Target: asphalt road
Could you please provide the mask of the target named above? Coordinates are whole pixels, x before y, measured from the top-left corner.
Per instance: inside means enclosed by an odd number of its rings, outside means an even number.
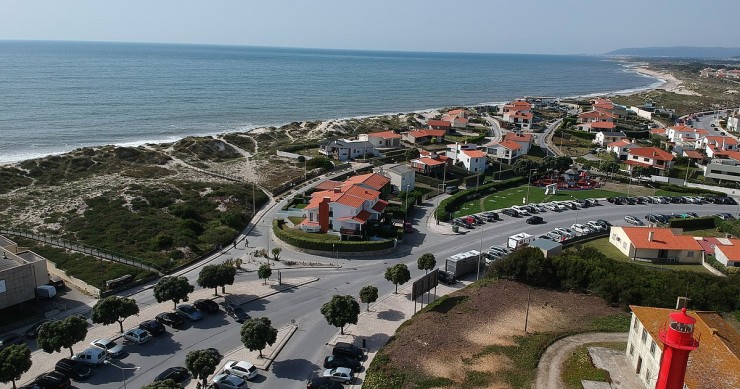
[[[283,270],[283,277],[313,276],[320,277],[319,281],[256,301],[243,306],[252,317],[268,316],[277,329],[295,320],[298,329],[274,362],[269,371],[263,372],[250,384],[250,388],[304,388],[306,378],[321,371],[323,356],[330,354],[330,348],[325,345],[337,329],[327,324],[318,309],[336,293],[357,295],[362,286],[373,284],[378,287],[381,296],[393,292],[394,286],[382,278],[387,267],[397,263],[407,263],[414,280],[424,273],[416,268],[416,260],[422,253],[431,252],[436,256],[438,265],[443,265],[446,257],[461,252],[504,243],[510,235],[523,231],[538,236],[556,227],[568,227],[572,224],[600,218],[618,225],[625,225],[624,216],[630,214],[641,219],[651,210],[651,205],[615,206],[604,201],[602,206],[559,212],[547,212],[540,214],[547,223],[539,225],[527,225],[522,218],[513,218],[502,215],[503,220],[480,226],[461,235],[441,235],[432,233],[427,227],[427,218],[431,213],[431,206],[416,211],[415,224],[417,231],[407,236],[397,252],[384,258],[358,259],[338,258],[341,269],[305,269]],[[115,362],[127,368],[141,367],[138,371],[125,371],[128,386],[138,388],[152,381],[157,374],[170,366],[184,366],[185,356],[189,350],[214,347],[224,354],[240,346],[239,331],[240,326],[227,316],[208,316],[189,328],[153,340],[143,346],[127,346],[128,355]],[[678,204],[652,205],[652,212],[668,214],[693,211],[701,215],[715,214],[719,212],[738,213],[738,206]],[[80,388],[123,388],[121,371],[111,366],[99,368],[91,380],[75,384]],[[267,224],[261,221],[249,236],[250,246],[267,247]],[[288,260],[295,259],[335,263],[338,259],[301,254],[284,247],[282,257]],[[155,302],[149,288],[132,296],[143,306]],[[244,254],[245,249],[237,249],[211,263],[221,262],[229,257]],[[199,267],[184,273],[195,284]]]

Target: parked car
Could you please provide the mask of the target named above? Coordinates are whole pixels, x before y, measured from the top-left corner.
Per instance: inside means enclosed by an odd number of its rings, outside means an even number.
[[[451,186],[446,186],[445,191],[445,193],[450,194],[454,194],[458,192],[459,190],[460,189],[456,186],[450,185]]]
[[[333,348],[332,353],[333,355],[344,356],[356,359],[360,361],[364,359],[364,351],[360,348],[350,343],[344,342],[337,342]]]
[[[173,328],[181,328],[184,324],[184,319],[177,314],[173,312],[163,312],[156,315],[155,320],[160,323],[169,326]]]
[[[552,231],[546,233],[541,236],[545,239],[548,239],[559,243],[564,241],[565,237]]]
[[[71,388],[71,383],[70,378],[59,372],[53,371],[54,372],[45,373],[37,376],[29,386],[33,388],[50,389],[62,389]]]
[[[720,213],[716,216],[723,220],[731,220],[735,219],[731,214],[727,213]]]
[[[124,340],[138,344],[143,344],[150,340],[151,336],[148,332],[142,329],[138,328],[134,328],[126,331],[123,335]]]
[[[79,353],[75,354],[72,358],[73,360],[88,364],[97,366],[102,365],[105,361],[109,359],[109,356],[105,349],[103,349],[96,347],[91,347]]]
[[[53,286],[58,292],[63,290],[65,287],[65,281],[61,278],[57,276],[49,275],[49,280],[47,284],[48,285]]]
[[[343,367],[337,367],[339,368],[328,369],[323,372],[323,377],[328,378],[335,381],[341,382],[345,384],[349,384],[353,381],[354,377],[353,371],[351,369]]]
[[[603,219],[598,219],[596,220],[599,224],[600,223],[606,227],[609,227],[613,225],[608,221]]]
[[[601,231],[606,230],[606,227],[603,226],[599,223],[595,221],[591,220],[586,223],[586,226],[590,228],[594,231]]]
[[[41,326],[47,323],[52,322],[54,321],[50,319],[44,319],[36,323],[26,330],[24,334],[26,338],[33,339],[35,339],[38,335],[39,330]]]
[[[15,333],[8,333],[0,338],[0,350],[1,350],[11,345],[20,344],[25,344],[24,340],[19,334]]]
[[[194,307],[200,311],[205,312],[210,314],[215,313],[220,311],[218,304],[212,300],[208,299],[199,299],[193,302]]]
[[[494,251],[499,253],[502,255],[507,255],[511,252],[507,247],[501,246],[492,246],[489,248],[489,252],[492,251]]]
[[[520,213],[516,210],[512,208],[508,208],[504,209],[500,212],[503,213],[505,215],[513,217],[520,217]]]
[[[544,223],[544,219],[542,217],[538,216],[530,216],[530,217],[526,219],[526,223],[529,224],[540,224]]]
[[[580,224],[576,223],[578,224],[573,224],[570,228],[574,230],[576,232],[581,235],[584,235],[589,234],[593,232],[590,228],[583,224]]]
[[[523,216],[529,216],[530,214],[527,209],[522,206],[518,206],[516,205],[511,207],[514,210],[520,215]]]
[[[62,358],[56,363],[55,367],[55,371],[60,373],[71,379],[78,380],[82,380],[88,377],[92,374],[92,370],[90,366],[70,358]]]
[[[252,364],[246,361],[235,361],[227,361],[224,366],[224,373],[234,375],[239,377],[245,380],[249,380],[257,376],[257,368]]]
[[[414,230],[411,222],[406,221],[406,222],[403,223],[403,229],[405,233],[413,233]]]
[[[233,375],[227,374],[217,374],[212,380],[213,386],[217,389],[243,389],[248,387],[246,381],[239,377]]]
[[[176,310],[177,314],[191,321],[198,321],[203,318],[203,314],[193,306],[189,304],[181,304],[176,306]]]
[[[123,347],[115,342],[109,339],[105,338],[94,339],[90,344],[91,346],[99,348],[105,350],[110,356],[115,358],[120,357],[123,352]]]
[[[307,382],[307,389],[344,389],[343,385],[340,383],[324,377],[316,377],[310,378]]]
[[[456,283],[457,282],[454,276],[451,274],[445,271],[440,270],[437,272],[438,280],[438,281],[444,284],[448,285],[452,285]]]
[[[361,371],[362,365],[357,359],[344,356],[331,355],[324,358],[323,367],[329,369],[338,367],[342,367],[349,368],[356,372]]]
[[[245,321],[249,318],[248,314],[239,306],[235,304],[231,303],[224,304],[224,309],[228,315],[232,317],[236,321],[239,323],[243,323]]]
[[[154,380],[154,382],[158,382],[163,381],[170,379],[179,384],[183,385],[189,380],[191,375],[185,367],[181,367],[172,367],[168,368],[157,376]]]
[[[163,324],[156,320],[147,320],[139,324],[138,328],[145,330],[153,336],[161,335],[167,331]]]
[[[488,222],[500,220],[499,214],[497,212],[489,211],[490,212],[485,212],[482,214],[486,219]]]
[[[532,207],[539,213],[543,212],[547,212],[547,210],[543,205],[539,204],[532,204],[531,207]]]
[[[548,210],[553,211],[560,211],[556,204],[550,203],[546,203],[542,206]]]
[[[571,229],[563,228],[558,227],[558,228],[553,229],[552,232],[562,235],[567,239],[571,239],[577,236],[577,233]]]
[[[483,217],[473,214],[475,215],[471,215],[468,217],[472,217],[475,220],[476,224],[481,225],[485,224],[485,221]]]
[[[628,215],[624,217],[624,219],[627,223],[639,226],[643,226],[644,224],[642,221],[635,217],[630,215]]]

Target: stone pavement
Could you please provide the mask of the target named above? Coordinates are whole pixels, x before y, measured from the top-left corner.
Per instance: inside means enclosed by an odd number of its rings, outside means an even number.
[[[626,355],[624,350],[618,350],[601,347],[588,347],[588,351],[590,355],[595,367],[603,369],[608,371],[611,379],[610,389],[628,389],[641,387],[643,384],[635,373]]]
[[[282,291],[314,282],[319,278],[310,277],[283,278],[280,286],[276,279],[268,280],[266,285],[263,280],[258,280],[256,274],[248,280],[235,282],[235,284],[226,286],[226,293],[216,297],[212,294],[215,290],[198,288],[189,295],[189,300],[194,301],[198,299],[212,299],[220,303],[226,298],[237,301],[242,304],[276,294]],[[21,377],[18,383],[24,383],[28,382],[44,371],[51,371],[59,359],[69,356],[69,349],[62,349],[60,353],[49,354],[42,350],[38,350],[32,353],[32,369]],[[110,325],[103,325],[93,324],[89,327],[85,340],[79,342],[72,347],[75,352],[80,352],[87,348],[91,341],[99,338],[120,339],[118,322]],[[124,330],[136,327],[143,321],[153,319],[158,313],[172,310],[174,304],[170,301],[140,307],[140,315],[127,318],[124,322]],[[276,342],[273,348],[281,347],[285,343]],[[288,332],[283,330],[283,338],[289,337]],[[266,349],[263,354],[270,354],[272,349]],[[237,280],[241,277],[238,272]],[[231,352],[239,352],[238,349]]]

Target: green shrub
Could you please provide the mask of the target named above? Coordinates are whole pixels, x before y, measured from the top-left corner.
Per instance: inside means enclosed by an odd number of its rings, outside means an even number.
[[[315,234],[305,233],[295,230],[283,230],[284,222],[277,220],[273,220],[273,232],[278,238],[286,243],[299,248],[313,250],[331,252],[331,251],[344,252],[356,252],[385,250],[394,247],[394,240],[369,241],[341,241],[336,238],[336,240],[329,240],[325,234]]]
[[[436,210],[436,217],[441,221],[448,221],[450,215],[456,211],[464,204],[470,201],[484,197],[497,191],[514,187],[524,184],[528,180],[524,177],[518,177],[507,180],[499,181],[485,184],[478,187],[465,190],[457,193],[440,202],[439,206]]]
[[[715,227],[715,217],[711,216],[707,216],[705,217],[694,218],[676,219],[671,219],[668,224],[670,228],[697,229],[707,229]]]

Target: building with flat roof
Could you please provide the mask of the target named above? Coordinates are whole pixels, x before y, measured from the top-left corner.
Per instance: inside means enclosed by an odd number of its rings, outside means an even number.
[[[7,238],[0,236],[0,309],[15,305],[35,298],[35,287],[47,284],[49,281],[47,270],[46,259],[29,250],[21,248],[14,242]]]

